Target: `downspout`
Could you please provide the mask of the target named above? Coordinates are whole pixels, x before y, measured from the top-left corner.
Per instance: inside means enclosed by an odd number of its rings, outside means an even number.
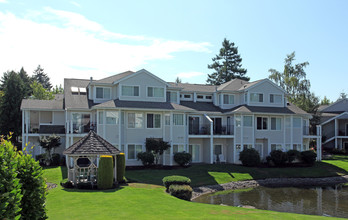
[[[210,123],[210,164],[213,164],[214,161],[213,156],[214,156],[213,153],[213,122],[212,120],[208,115],[204,114],[204,115],[206,118]]]

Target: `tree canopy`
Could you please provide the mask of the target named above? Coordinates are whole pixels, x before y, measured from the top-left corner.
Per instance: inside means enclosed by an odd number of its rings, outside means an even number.
[[[231,42],[225,38],[222,43],[222,47],[220,50],[219,54],[212,58],[213,63],[207,66],[209,69],[213,69],[214,71],[213,73],[208,75],[207,83],[213,85],[220,85],[231,80],[236,78],[248,81],[251,79],[246,76],[247,70],[243,68],[241,63],[242,59],[238,53],[238,47],[235,46],[234,42]]]
[[[30,85],[30,86],[33,92],[32,97],[33,99],[46,100],[50,100],[54,99],[54,95],[49,91],[44,88],[41,84],[35,81]]]
[[[273,69],[269,69],[270,74],[269,78],[288,93],[288,99],[289,101],[307,112],[315,114],[317,111],[319,104],[319,98],[315,96],[315,94],[310,92],[310,81],[306,77],[305,67],[310,63],[306,62],[295,64],[293,64],[295,57],[295,52],[291,52],[293,53],[287,55],[285,59],[283,72]]]
[[[332,103],[325,95],[324,98],[321,100],[320,105],[330,105]]]
[[[50,83],[50,79],[46,73],[45,74],[43,67],[42,69],[40,65],[38,65],[37,69],[34,70],[32,78],[34,80],[41,84],[46,90],[50,90],[52,88],[52,84]]]

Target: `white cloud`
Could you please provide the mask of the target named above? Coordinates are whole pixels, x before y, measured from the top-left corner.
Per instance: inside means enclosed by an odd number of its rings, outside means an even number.
[[[7,0],[0,0],[0,3],[8,3]]]
[[[178,74],[177,73],[177,77],[186,79],[188,78],[192,78],[194,77],[206,75],[206,73],[198,72],[182,72]]]
[[[88,78],[92,76],[95,78],[101,78],[113,74],[129,70],[136,70],[141,68],[146,63],[153,60],[170,59],[173,57],[175,52],[181,52],[185,51],[196,52],[210,52],[209,48],[210,44],[205,42],[201,43],[150,38],[141,36],[126,35],[109,31],[98,23],[90,20],[79,14],[70,12],[55,10],[51,8],[46,8],[41,12],[31,12],[24,18],[19,17],[9,12],[0,12],[0,46],[1,50],[0,57],[0,73],[10,70],[19,70],[22,66],[30,75],[39,63],[50,76],[53,84],[63,84],[63,78]],[[120,43],[120,39],[124,42],[128,43]]]
[[[74,1],[69,2],[73,5],[75,5],[76,7],[80,7],[82,6],[78,3]]]

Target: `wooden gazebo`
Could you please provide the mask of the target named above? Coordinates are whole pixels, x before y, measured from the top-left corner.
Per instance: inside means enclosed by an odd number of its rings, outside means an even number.
[[[67,160],[66,160],[68,171],[68,180],[73,182],[75,184],[83,182],[89,182],[95,184],[97,180],[97,173],[99,162],[100,156],[104,155],[108,155],[113,156],[114,160],[114,179],[116,183],[116,176],[117,169],[116,164],[116,157],[120,152],[117,148],[108,142],[93,131],[90,131],[88,134],[65,150],[64,150],[63,154],[67,156]]]

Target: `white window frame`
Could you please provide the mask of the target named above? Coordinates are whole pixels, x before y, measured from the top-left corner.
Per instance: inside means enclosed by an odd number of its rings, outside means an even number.
[[[143,113],[135,112],[128,112],[127,115],[127,128],[130,129],[140,129],[144,128],[144,115]],[[136,116],[137,114],[141,114],[142,116],[142,125],[141,127],[137,127],[136,124],[137,124],[136,121]],[[134,114],[134,121],[135,119],[134,123],[134,127],[129,127],[129,114]]]
[[[224,105],[233,105],[235,102],[235,96],[232,94],[223,94],[223,100],[222,100]],[[227,101],[228,99],[228,103],[225,103],[225,96],[228,96]]]
[[[282,104],[283,96],[282,94],[276,93],[273,93],[269,94],[269,103],[276,104]],[[280,98],[279,102],[275,102],[275,96],[280,96]],[[271,97],[273,94],[273,102],[271,102]]]
[[[145,118],[146,123],[146,128],[149,129],[158,129],[162,128],[162,114],[153,112],[147,112],[146,114],[146,120]],[[150,128],[147,126],[148,124],[148,120],[147,116],[150,114],[154,115],[153,116],[153,126],[154,127]],[[159,127],[155,127],[155,115],[159,115],[160,117],[160,125]]]
[[[264,94],[262,93],[250,93],[250,102],[253,103],[263,103],[264,101]],[[253,95],[256,95],[254,94],[258,95],[258,101],[254,101],[252,98]],[[260,101],[260,95],[262,95],[262,101]]]
[[[156,86],[147,86],[146,89],[146,97],[153,98],[164,98],[165,93],[166,91],[164,87]],[[154,91],[155,87],[157,89],[163,89],[163,93],[162,96],[154,96]],[[148,91],[149,88],[152,88],[153,89],[152,93],[153,91],[153,96],[149,96]],[[140,94],[140,91],[139,92]]]
[[[243,127],[253,127],[253,123],[252,116],[250,115],[243,115]],[[250,121],[251,121],[251,125],[250,126],[246,126],[245,124],[244,117],[250,117],[251,118]]]
[[[192,96],[193,98],[193,94],[189,93],[181,93],[183,94],[179,94],[181,95],[180,100],[185,100],[189,101],[193,99]],[[190,98],[185,98],[184,96],[186,95],[190,95]]]
[[[121,85],[121,96],[128,97],[139,97],[140,95],[140,91],[141,93],[140,89],[140,85]],[[138,95],[126,95],[123,94],[123,87],[133,87],[133,94],[134,94],[134,88],[137,87],[138,87]]]
[[[170,102],[175,103],[178,101],[178,97],[177,92],[173,91],[169,91],[170,95]],[[172,99],[175,97],[175,100]]]
[[[127,146],[127,155],[126,159],[129,160],[133,161],[137,160],[137,146],[141,146],[141,151],[139,152],[144,152],[144,145],[139,143],[128,143]],[[134,148],[135,156],[134,154],[135,158],[133,159],[134,158],[129,159],[129,154],[130,156],[129,151],[129,147],[130,145],[134,145],[135,150]]]
[[[259,116],[254,117],[256,118],[256,129],[259,131],[265,131],[269,130],[269,117]],[[263,119],[266,118],[267,120],[267,129],[264,129],[263,126]],[[261,118],[261,124],[262,122],[261,126],[261,129],[258,128],[257,123],[257,119],[260,118]]]
[[[174,144],[173,145],[173,154],[183,152],[185,152],[185,144],[183,143],[176,143]],[[178,151],[176,152],[174,151],[174,147],[177,146],[178,147]],[[183,150],[179,151],[179,147],[183,148],[181,149]]]
[[[173,119],[172,117],[173,123],[173,125],[176,126],[184,126],[185,123],[184,122],[184,114],[173,114]],[[181,124],[176,124],[174,120],[175,116],[176,115],[182,115],[182,121],[184,123]]]
[[[280,117],[270,117],[270,130],[273,131],[281,131],[282,129],[282,118]],[[276,119],[276,128],[274,129],[272,129],[272,119]],[[280,126],[281,127],[277,128],[277,122],[278,118],[280,121]]]
[[[103,121],[106,125],[118,125],[119,123],[119,112],[118,111],[114,111],[108,110],[109,111],[104,111],[105,117],[104,116],[105,122]],[[108,112],[112,112],[116,113],[116,119],[115,123],[107,123],[107,114]]]
[[[98,100],[104,100],[111,99],[112,88],[110,87],[96,86],[95,89],[95,98]],[[99,88],[103,89],[103,96],[102,98],[98,98],[97,95],[97,89]],[[105,89],[106,89],[110,90],[109,97],[105,97]]]
[[[273,150],[279,150],[283,151],[284,152],[283,144],[281,143],[271,143],[270,146],[270,150],[273,151],[272,149],[272,145],[276,145],[276,148]],[[278,149],[278,147],[280,144],[280,148]]]

